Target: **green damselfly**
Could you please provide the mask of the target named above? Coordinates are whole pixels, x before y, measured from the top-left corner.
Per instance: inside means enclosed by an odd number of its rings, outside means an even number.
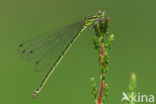
[[[38,88],[34,91],[32,95],[33,97],[37,96],[52,73],[56,66],[62,58],[63,56],[67,51],[73,42],[80,34],[83,31],[87,28],[92,27],[97,24],[101,21],[105,19],[104,12],[102,11],[97,11],[99,12],[94,15],[92,15],[85,18],[84,19],[73,24],[69,25],[54,32],[49,32],[39,36],[31,39],[24,42],[19,45],[19,54],[21,55],[22,59],[34,62],[35,64],[35,71],[39,71],[51,65],[52,65],[51,68],[43,80]]]

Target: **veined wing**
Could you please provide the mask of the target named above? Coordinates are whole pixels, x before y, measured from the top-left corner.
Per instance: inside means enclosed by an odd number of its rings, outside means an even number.
[[[19,45],[19,53],[22,57],[22,59],[30,61],[33,61],[35,64],[35,71],[39,71],[50,65],[52,66],[52,65],[56,64],[56,63],[60,56],[61,57],[64,52],[72,42],[77,36],[83,27],[83,21],[80,21],[66,27],[62,28],[55,32],[51,32],[44,34],[32,39],[25,42]]]

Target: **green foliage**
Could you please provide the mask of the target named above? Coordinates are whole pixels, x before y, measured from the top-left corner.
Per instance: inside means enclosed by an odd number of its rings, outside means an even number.
[[[95,49],[98,51],[99,54],[101,52],[100,47],[98,40],[99,39],[95,36],[94,35],[93,40],[94,45]]]
[[[131,94],[133,91],[134,96],[137,94],[135,93],[136,87],[136,77],[135,73],[131,73],[131,77],[129,87],[129,91],[128,96],[131,101]],[[129,104],[135,104],[135,102],[129,102]]]
[[[110,37],[109,37],[107,42],[105,46],[106,52],[110,49],[112,48],[112,43],[114,39],[114,34],[111,34]]]
[[[130,102],[132,98],[130,97],[132,97],[131,94],[133,93],[135,97],[136,93],[135,94],[136,86],[136,77],[135,73],[131,73],[130,83],[128,89],[128,97],[130,101],[123,101],[122,104],[135,104],[135,102]]]
[[[131,78],[129,86],[129,91],[131,92],[135,90],[136,88],[136,77],[135,73],[132,73],[131,76]]]
[[[97,23],[99,24],[94,25],[95,35],[93,38],[93,43],[95,48],[98,53],[98,58],[99,68],[101,83],[101,87],[99,91],[99,99],[97,95],[98,91],[98,88],[96,87],[96,83],[94,79],[95,78],[91,78],[91,83],[92,93],[94,97],[95,103],[98,104],[103,104],[103,103],[107,97],[108,95],[108,91],[109,87],[105,80],[106,78],[106,74],[109,69],[107,66],[108,66],[109,62],[109,53],[108,53],[111,48],[112,48],[112,44],[114,40],[114,34],[110,34],[112,35],[108,36],[108,29],[109,17],[105,16],[105,13],[102,14],[104,15],[104,19],[99,19],[101,20]],[[129,91],[128,96],[131,101],[131,93],[135,94],[136,84],[136,77],[134,73],[133,74],[132,72],[131,77],[129,88]],[[128,104],[134,104],[134,102],[128,102]],[[123,104],[127,104],[127,102],[122,102]],[[102,97],[101,95],[102,93]],[[101,101],[102,99],[102,103]],[[100,98],[101,97],[103,98]]]
[[[109,87],[107,83],[105,83],[104,90],[103,91],[103,95],[102,99],[103,103],[104,101],[107,97],[108,95],[108,91]]]
[[[97,89],[95,79],[93,77],[89,80],[91,80],[91,90],[94,97],[95,103],[97,102]]]
[[[102,92],[102,98],[99,98],[100,100],[102,99],[102,102],[98,100],[97,94],[97,90],[98,90],[96,86],[96,82],[95,82],[94,78],[91,78],[91,81],[92,93],[94,97],[96,104],[102,104],[107,97],[108,95],[108,88],[109,88],[105,81],[106,77],[106,72],[108,71],[108,67],[107,66],[109,62],[109,56],[108,52],[110,48],[111,49],[114,38],[114,35],[113,34],[108,37],[107,38],[108,33],[108,29],[109,17],[106,16],[104,12],[103,13],[103,17],[105,18],[101,18],[97,24],[93,26],[93,27],[95,31],[95,36],[93,38],[93,42],[94,46],[98,53],[98,57],[99,69],[100,74],[101,84],[103,84],[102,89],[103,87]],[[100,94],[101,94],[99,91],[99,97],[101,97]]]

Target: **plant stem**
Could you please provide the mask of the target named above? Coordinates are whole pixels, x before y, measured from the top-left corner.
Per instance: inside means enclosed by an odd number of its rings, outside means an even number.
[[[100,90],[99,97],[97,104],[101,104],[101,101],[104,87],[104,83],[103,76],[103,72],[101,70],[101,86]],[[101,68],[103,68],[103,63],[104,59],[103,61],[104,57],[104,46],[102,42],[100,42],[101,46]]]
[[[108,37],[107,38],[108,34],[108,28],[109,18],[107,15],[106,17],[103,11],[103,18],[100,18],[97,24],[94,25],[95,35],[93,38],[93,41],[96,51],[97,49],[98,55],[99,70],[100,74],[100,82],[101,82],[99,94],[98,96],[97,93],[98,90],[96,86],[96,81],[95,83],[94,78],[91,78],[91,80],[92,94],[94,95],[95,103],[96,104],[103,104],[103,103],[108,95],[108,90],[109,86],[108,85],[105,81],[105,76],[108,69],[107,65],[108,65],[109,62],[108,51],[112,46],[112,43],[114,39],[114,35],[112,34]]]

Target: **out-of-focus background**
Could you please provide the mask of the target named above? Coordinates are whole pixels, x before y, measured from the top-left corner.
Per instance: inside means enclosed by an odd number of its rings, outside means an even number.
[[[106,80],[110,88],[108,97],[104,104],[120,104],[123,91],[127,92],[129,81],[131,71],[137,74],[137,91],[143,94],[156,94],[156,85],[155,81],[156,75],[156,15],[155,11],[156,9],[156,0],[82,0],[1,0],[0,3],[0,103],[3,104],[71,104],[94,104],[93,96],[92,96],[90,88],[90,77],[95,77],[97,82],[100,84],[99,77],[97,57],[97,53],[94,49],[92,41],[94,34],[94,30],[83,32],[74,44],[70,49],[56,69],[52,76],[49,79],[46,85],[36,99],[32,99],[31,96],[32,92],[36,89],[48,71],[48,68],[41,72],[33,72],[34,65],[33,63],[22,61],[17,51],[18,44],[23,41],[48,31],[54,30],[56,29],[80,20],[87,16],[94,14],[99,10],[104,10],[110,18],[109,33],[115,33],[115,41],[110,52],[110,62],[109,66],[110,70],[108,71]]]

